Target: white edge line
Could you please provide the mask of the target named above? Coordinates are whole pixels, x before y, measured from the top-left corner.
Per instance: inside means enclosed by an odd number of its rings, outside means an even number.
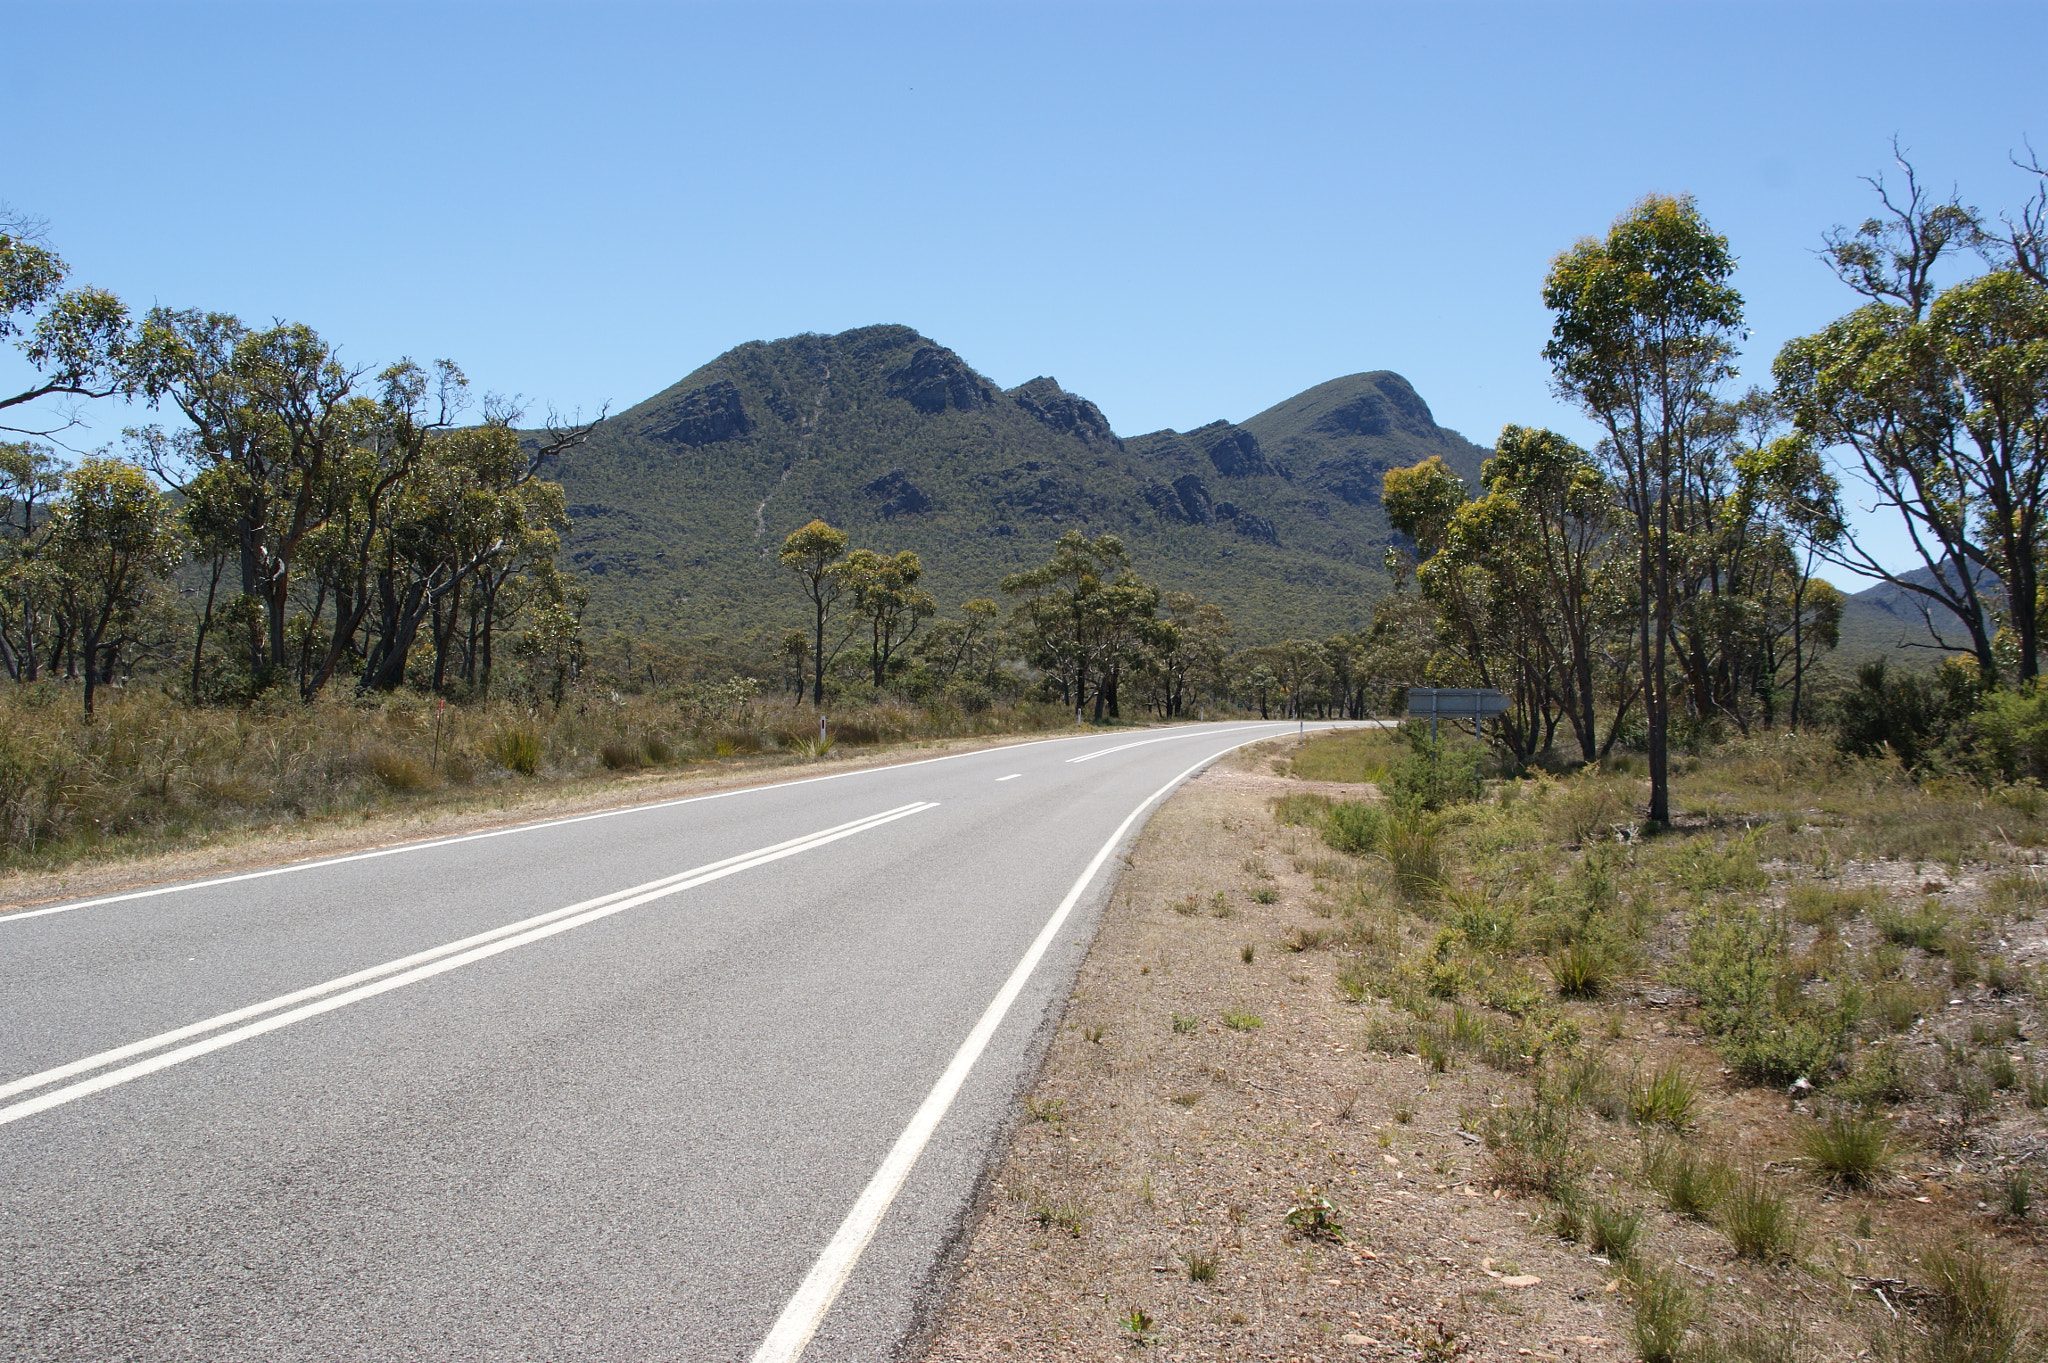
[[[1096,853],[1027,950],[909,1122],[752,1357],[752,1363],[796,1363],[832,1305],[928,1141],[990,1039],[1084,892],[1139,817],[1193,774],[1226,753],[1258,739],[1247,738],[1212,753],[1179,774],[1135,807]]]
[[[183,882],[36,909],[0,910],[0,926],[49,915],[220,886],[509,835],[571,825],[587,821],[667,809],[683,805],[883,772],[1054,743],[1099,739],[1091,734],[1034,740],[901,763],[893,763],[792,780],[766,782],[762,784],[594,812],[589,814],[520,824],[458,836],[399,844],[348,855],[296,863],[198,881]]]
[[[1191,736],[1186,733],[1168,735],[1129,742],[1066,759],[1066,764],[1078,764],[1140,746]],[[1284,721],[1265,721],[1258,725],[1248,725],[1209,731],[1211,736],[1243,731],[1270,723],[1284,723]]]
[[[284,1027],[429,978],[632,908],[851,836],[937,806],[936,802],[922,802],[716,864],[641,893],[591,908],[578,915],[540,924],[516,935],[500,939],[242,1026],[0,1109],[2,1126]]]

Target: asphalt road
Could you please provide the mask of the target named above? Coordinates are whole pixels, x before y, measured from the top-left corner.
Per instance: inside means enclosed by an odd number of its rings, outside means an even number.
[[[672,802],[117,899],[0,916],[0,1357],[46,1359],[872,1360],[893,1357],[942,1289],[947,1257],[1086,950],[1122,844],[1141,827],[1148,797],[1232,746],[1295,728],[1274,722],[1086,735]]]

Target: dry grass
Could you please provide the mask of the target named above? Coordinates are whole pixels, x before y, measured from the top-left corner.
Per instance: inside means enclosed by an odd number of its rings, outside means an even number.
[[[710,713],[649,697],[581,696],[558,708],[489,703],[442,707],[430,698],[403,694],[360,703],[330,695],[306,706],[287,699],[267,699],[245,709],[197,708],[138,687],[104,693],[97,721],[88,725],[54,688],[0,688],[0,872],[46,869],[187,845],[236,830],[281,829],[401,807],[451,807],[534,782],[554,787],[660,769],[681,770],[747,754],[769,765],[800,760],[798,741],[816,746],[815,716],[809,709],[751,701]],[[929,712],[905,705],[880,705],[834,717],[836,743],[851,746],[1048,729],[1072,722],[1058,707],[1012,707],[969,717],[949,707]]]

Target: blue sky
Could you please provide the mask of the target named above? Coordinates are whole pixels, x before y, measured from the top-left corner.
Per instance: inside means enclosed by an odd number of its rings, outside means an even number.
[[[891,321],[916,325],[1007,386],[1046,372],[1097,402],[1122,434],[1243,417],[1331,376],[1386,367],[1408,376],[1444,423],[1486,443],[1506,421],[1588,430],[1549,394],[1539,284],[1550,257],[1649,191],[1691,192],[1736,248],[1753,331],[1745,369],[1760,381],[1782,340],[1822,325],[1854,301],[1814,257],[1824,230],[1865,216],[1895,133],[1929,178],[1987,209],[2016,206],[2028,188],[2006,161],[2030,134],[2048,152],[2038,67],[2048,16],[2042,4],[1157,4],[723,5],[501,4],[11,5],[5,10],[13,132],[0,149],[0,201],[43,218],[77,276],[130,298],[308,321],[363,361],[453,356],[480,386],[566,409],[631,405],[739,341]],[[89,439],[109,438],[127,416],[103,410]]]

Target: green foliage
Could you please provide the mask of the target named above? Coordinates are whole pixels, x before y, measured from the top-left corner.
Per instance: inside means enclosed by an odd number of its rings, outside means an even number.
[[[1559,1197],[1573,1188],[1587,1163],[1587,1155],[1578,1145],[1574,1107],[1539,1082],[1533,1089],[1530,1103],[1489,1109],[1479,1130],[1487,1151],[1492,1178],[1498,1187]]]
[[[1800,1077],[1821,1078],[1832,1068],[1846,1025],[1841,1013],[1801,994],[1786,969],[1783,927],[1764,918],[1754,907],[1721,906],[1702,909],[1695,916],[1681,973],[1700,1001],[1700,1021],[1731,1069],[1748,1083],[1784,1085]]]
[[[1948,914],[1937,899],[1925,900],[1912,914],[1888,907],[1876,914],[1876,926],[1885,940],[1899,946],[1916,947],[1931,954],[1942,954],[1948,949],[1950,926]]]
[[[1345,1239],[1343,1225],[1337,1208],[1321,1190],[1311,1186],[1296,1189],[1291,1207],[1284,1222],[1302,1238],[1326,1240],[1341,1242]]]
[[[1619,1263],[1625,1263],[1631,1259],[1642,1228],[1641,1212],[1604,1203],[1594,1202],[1587,1205],[1584,1212],[1585,1235],[1588,1246],[1593,1252],[1606,1255]]]
[[[1254,1032],[1263,1027],[1263,1020],[1257,1015],[1244,1010],[1234,1008],[1225,1010],[1220,1015],[1220,1020],[1230,1030],[1245,1033]]]
[[[1831,1092],[1842,1101],[1873,1109],[1906,1101],[1913,1093],[1912,1076],[1901,1048],[1896,1042],[1888,1041],[1861,1051],[1847,1075],[1831,1086]]]
[[[1412,811],[1437,811],[1478,799],[1482,788],[1478,777],[1479,751],[1476,747],[1442,736],[1432,739],[1419,723],[1404,731],[1409,747],[1383,784],[1384,790],[1397,807]]]
[[[1381,850],[1388,821],[1387,811],[1380,805],[1346,801],[1328,806],[1323,827],[1324,839],[1336,850],[1355,856],[1367,856]]]
[[[1567,944],[1550,959],[1550,968],[1560,997],[1571,999],[1598,999],[1606,988],[1608,964],[1604,953],[1595,943],[1582,940]]]
[[[1923,1250],[1919,1260],[1930,1298],[1924,1310],[1929,1330],[1922,1356],[1930,1363],[2030,1363],[2043,1355],[2044,1344],[2018,1287],[1984,1247],[1966,1243],[1933,1246]]]
[[[1687,1333],[1700,1312],[1696,1300],[1669,1267],[1639,1270],[1633,1277],[1634,1296],[1631,1335],[1643,1363],[1680,1363]]]
[[[507,769],[529,777],[537,775],[542,761],[542,748],[540,736],[534,729],[523,727],[510,727],[501,732],[495,740],[493,755],[498,762]]]
[[[1921,769],[1934,759],[1945,743],[1972,717],[1982,691],[1970,670],[1944,666],[1931,676],[1894,670],[1885,659],[1876,659],[1859,667],[1855,686],[1837,700],[1839,741],[1845,752],[1869,757],[1888,750],[1910,769]]]

